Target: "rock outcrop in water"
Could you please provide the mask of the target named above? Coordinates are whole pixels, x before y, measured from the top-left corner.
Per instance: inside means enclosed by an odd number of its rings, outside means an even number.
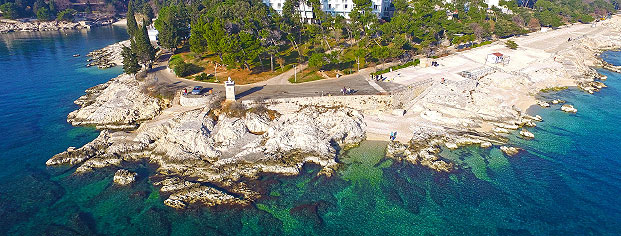
[[[261,196],[260,191],[247,182],[257,179],[263,173],[286,175],[297,175],[305,163],[314,163],[324,168],[320,173],[329,175],[337,166],[336,158],[341,149],[365,139],[365,125],[359,112],[346,108],[328,108],[309,106],[291,114],[280,115],[259,105],[248,107],[238,104],[233,109],[230,103],[220,107],[221,100],[215,95],[211,95],[210,105],[189,107],[176,106],[159,115],[157,103],[138,91],[131,93],[135,85],[127,81],[122,82],[118,79],[91,91],[79,103],[85,106],[69,116],[73,124],[91,124],[107,128],[132,127],[144,120],[134,132],[104,130],[96,139],[80,148],[58,154],[48,160],[47,165],[71,164],[77,166],[76,173],[82,173],[105,167],[122,167],[126,162],[144,161],[158,165],[156,178],[162,179],[155,184],[161,187],[162,192],[169,195],[164,204],[180,209],[193,204],[215,205],[222,204],[247,204]],[[91,113],[99,116],[85,116]]]
[[[76,126],[93,125],[100,129],[136,129],[141,122],[149,120],[157,116],[164,106],[161,101],[142,92],[144,86],[132,76],[123,74],[105,83],[91,88],[85,91],[87,93],[74,102],[82,107],[81,108],[69,114],[67,120],[71,124]]]
[[[135,182],[137,174],[133,172],[123,169],[119,169],[115,174],[113,178],[113,181],[115,184],[122,185],[122,186],[131,184],[134,182]]]

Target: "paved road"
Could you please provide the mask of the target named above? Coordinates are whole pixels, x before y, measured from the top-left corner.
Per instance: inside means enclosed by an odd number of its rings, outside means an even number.
[[[341,90],[344,86],[355,90],[355,95],[361,95],[378,94],[386,91],[375,85],[372,86],[367,80],[371,69],[367,68],[359,73],[340,77],[339,79],[327,79],[297,84],[288,83],[287,80],[293,74],[293,70],[288,71],[269,80],[247,85],[240,85],[236,86],[236,95],[238,100],[257,99],[268,99],[294,97],[305,97],[327,95],[341,95]],[[165,54],[158,59],[155,64],[153,69],[149,71],[148,77],[157,79],[158,87],[171,91],[179,91],[185,88],[190,88],[196,86],[202,86],[207,89],[212,89],[216,92],[220,92],[224,91],[224,85],[190,80],[176,77],[173,73],[168,70],[166,64],[171,54]],[[298,70],[305,67],[302,64]]]

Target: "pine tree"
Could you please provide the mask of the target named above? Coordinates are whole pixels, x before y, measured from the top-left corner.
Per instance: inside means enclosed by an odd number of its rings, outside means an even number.
[[[140,66],[137,59],[136,54],[133,53],[131,49],[125,46],[124,46],[122,50],[123,62],[123,69],[125,73],[130,74],[135,74],[140,70]]]
[[[143,6],[142,11],[149,25],[152,24],[152,20],[155,16],[152,8],[150,4],[149,3],[145,3]]]
[[[127,31],[131,38],[132,38],[138,29],[138,26],[135,17],[134,9],[133,5],[134,5],[132,1],[129,1],[128,6],[127,17],[126,15],[127,21]]]
[[[91,2],[87,0],[86,5],[85,11],[83,12],[90,14],[92,13],[92,8],[90,3]]]
[[[140,63],[144,64],[148,64],[154,60],[156,51],[154,47],[151,44],[148,36],[147,23],[145,19],[142,24],[142,28],[135,33],[134,40],[134,45],[132,45],[132,49],[137,56]]]
[[[53,18],[56,16],[56,12],[57,13],[55,4],[54,0],[50,0],[48,4],[49,6],[49,11],[52,19]]]

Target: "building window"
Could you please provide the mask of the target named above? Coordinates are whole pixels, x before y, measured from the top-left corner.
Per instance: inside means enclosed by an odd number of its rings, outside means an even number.
[[[344,9],[348,9],[348,5],[346,3],[344,6]]]
[[[278,8],[281,8],[281,3],[279,3],[277,4]]]
[[[332,5],[330,4],[328,4],[328,8],[331,9],[332,7]]]
[[[373,9],[376,10],[378,9],[378,5],[373,5]]]
[[[336,4],[335,7],[335,9],[338,9],[339,8],[339,4]]]

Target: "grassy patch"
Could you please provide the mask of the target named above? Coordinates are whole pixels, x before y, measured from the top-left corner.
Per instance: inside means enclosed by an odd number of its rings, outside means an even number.
[[[307,73],[302,73],[298,74],[297,79],[297,80],[292,76],[288,81],[292,83],[301,83],[325,79],[324,77],[317,73],[319,72],[316,71],[312,71]]]

